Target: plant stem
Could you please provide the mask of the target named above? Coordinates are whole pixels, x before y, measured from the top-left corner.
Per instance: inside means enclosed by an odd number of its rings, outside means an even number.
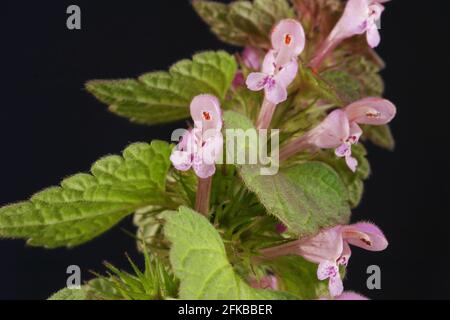
[[[309,136],[310,135],[306,134],[290,142],[281,149],[279,155],[279,160],[280,162],[284,161],[297,154],[307,149],[310,145],[309,141],[308,141]]]
[[[196,198],[196,203],[195,207],[196,211],[200,213],[206,217],[208,217],[209,214],[210,198],[212,182],[212,177],[210,177],[205,179],[199,178],[198,180],[198,184]]]
[[[258,119],[256,125],[257,129],[268,129],[269,127],[276,108],[276,104],[274,104],[269,101],[265,98],[262,105]]]

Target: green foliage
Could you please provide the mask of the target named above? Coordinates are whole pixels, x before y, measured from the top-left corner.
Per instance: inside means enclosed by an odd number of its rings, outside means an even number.
[[[165,235],[172,244],[170,255],[170,260],[175,274],[180,280],[179,299],[194,300],[253,300],[276,299],[290,299],[295,298],[287,293],[253,289],[241,278],[237,275],[227,258],[227,254],[221,238],[216,229],[200,214],[186,207],[181,207],[179,211],[167,215],[167,222],[165,228]]]
[[[350,204],[353,209],[360,204],[364,190],[364,181],[370,176],[370,165],[367,159],[367,152],[365,148],[361,143],[356,145],[352,146],[352,156],[356,158],[359,164],[356,173],[353,173],[348,167],[343,159],[335,157],[334,152],[331,150],[321,152],[315,159],[326,163],[333,167],[338,172],[348,191]]]
[[[266,263],[278,277],[278,281],[280,288],[299,297],[302,300],[313,300],[328,295],[328,285],[327,281],[319,281],[317,278],[317,264],[312,263],[307,261],[301,257],[291,255],[293,256],[285,256]]]
[[[57,292],[47,299],[50,300],[89,300],[88,295],[88,289],[84,286],[79,289],[73,289],[65,288]]]
[[[344,70],[356,80],[360,85],[360,93],[361,97],[374,96],[383,96],[384,86],[383,80],[380,75],[381,67],[374,62],[363,56],[357,55],[353,55],[346,59],[341,67],[342,70]]]
[[[364,126],[363,130],[364,134],[364,138],[368,139],[370,141],[374,144],[382,148],[392,151],[395,149],[395,141],[390,128],[389,125],[385,125],[381,126]]]
[[[189,114],[189,104],[196,95],[209,93],[215,95],[223,100],[233,80],[237,67],[234,57],[223,51],[216,52],[205,52],[194,55],[192,60],[183,60],[172,66],[168,72],[152,72],[143,75],[136,80],[131,79],[117,80],[95,80],[87,83],[85,88],[101,101],[109,105],[111,111],[132,121],[145,124],[153,124],[170,122],[187,118]]]
[[[360,83],[350,75],[348,73],[338,70],[330,70],[323,73],[322,76],[325,81],[330,84],[340,98],[345,104],[349,104],[361,98],[361,90]]]
[[[108,276],[98,278],[90,282],[88,286],[90,291],[90,295],[98,299],[140,300],[158,300],[176,297],[178,289],[178,282],[168,268],[155,256],[150,257],[148,251],[144,249],[145,264],[144,271],[140,271],[136,264],[127,256],[128,260],[135,274],[133,274],[120,270],[109,263],[105,263],[108,270]]]
[[[334,87],[330,84],[323,78],[319,75],[318,75],[309,68],[303,67],[299,70],[301,82],[299,90],[300,97],[304,99],[313,99],[315,100],[322,99],[332,104],[340,106],[344,104],[341,97]]]
[[[348,223],[350,215],[350,209],[348,205],[348,193],[337,173],[327,165],[320,163],[305,163],[281,170],[277,175],[261,175],[261,165],[245,165],[239,166],[240,174],[245,184],[258,198],[268,212],[276,217],[288,227],[290,231],[298,235],[305,236],[317,233],[321,228]],[[252,124],[246,117],[228,110],[224,115],[227,128],[248,130],[253,128]],[[241,149],[236,152],[247,152]]]
[[[98,161],[92,166],[91,174],[78,174],[64,180],[59,187],[53,187],[45,190],[33,196],[30,201],[23,202],[0,208],[0,236],[11,238],[27,238],[30,245],[51,248],[64,246],[71,247],[81,244],[92,239],[109,229],[126,216],[141,208],[151,205],[165,205],[171,207],[170,199],[164,195],[166,182],[166,176],[170,166],[169,157],[171,150],[171,146],[165,142],[155,141],[150,144],[144,143],[137,143],[130,146],[123,152],[123,157],[117,156],[108,156]]]
[[[213,33],[222,41],[234,45],[245,46],[250,45],[268,48],[270,42],[269,38],[270,32],[274,25],[280,20],[295,16],[287,0],[268,0],[242,1],[236,1],[232,2],[228,5],[213,1],[193,0],[193,7],[202,19],[210,26]]]

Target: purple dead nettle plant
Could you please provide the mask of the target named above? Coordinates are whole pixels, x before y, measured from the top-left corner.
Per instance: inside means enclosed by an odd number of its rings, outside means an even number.
[[[143,272],[131,261],[134,273],[130,274],[107,264],[108,273],[86,282],[79,291],[63,289],[52,299],[278,299],[367,300],[365,296],[344,289],[346,269],[354,246],[373,252],[384,251],[389,242],[379,227],[369,222],[351,223],[351,211],[359,205],[370,168],[364,143],[368,141],[387,149],[393,149],[394,141],[388,126],[398,112],[393,103],[382,98],[383,84],[379,73],[382,64],[373,50],[380,42],[379,24],[386,0],[241,0],[228,5],[205,0],[193,0],[193,7],[218,38],[229,44],[245,48],[234,55],[221,51],[201,52],[172,66],[168,72],[150,72],[136,79],[89,81],[85,87],[97,98],[110,106],[109,110],[136,123],[152,125],[189,119],[188,129],[175,130],[171,144],[163,141],[131,144],[120,156],[108,156],[95,163],[89,174],[78,174],[63,180],[60,186],[47,189],[33,196],[30,200],[0,208],[0,237],[26,239],[30,245],[48,248],[73,247],[91,240],[113,227],[127,216],[133,214],[138,248],[146,259]],[[258,150],[259,157],[254,157],[252,150]]]

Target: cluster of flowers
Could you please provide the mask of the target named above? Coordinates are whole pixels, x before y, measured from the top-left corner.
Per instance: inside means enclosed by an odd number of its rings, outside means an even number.
[[[339,269],[339,265],[347,266],[351,253],[350,244],[372,251],[383,251],[388,245],[386,238],[378,227],[370,223],[358,223],[353,225],[333,227],[322,231],[314,237],[304,238],[279,246],[262,250],[261,254],[266,258],[274,258],[284,255],[299,255],[311,262],[318,264],[317,277],[321,280],[329,279],[329,287],[330,297],[336,299],[363,299],[360,295],[344,291]],[[256,71],[261,67],[261,71],[250,73],[245,82],[249,90],[256,91],[264,90],[265,98],[256,125],[258,129],[268,129],[277,106],[288,98],[288,87],[296,78],[298,71],[298,57],[305,48],[305,34],[302,26],[297,20],[287,19],[278,23],[274,28],[271,35],[272,49],[267,52],[261,65],[259,52],[247,47],[243,54],[243,60],[247,67]],[[336,156],[344,158],[351,171],[357,171],[358,162],[352,155],[352,145],[358,143],[363,131],[359,125],[383,125],[388,123],[395,117],[396,107],[387,100],[376,97],[368,97],[331,112],[319,125],[282,148],[280,152],[280,160],[285,160],[309,148],[328,149],[335,149]],[[215,174],[215,161],[222,149],[223,139],[221,132],[223,123],[219,100],[212,95],[201,95],[194,98],[190,107],[194,128],[186,132],[171,156],[172,163],[179,170],[185,171],[193,168],[199,179],[199,184],[204,184]],[[384,9],[383,3],[389,0],[349,0],[341,18],[325,41],[319,46],[314,56],[309,63],[310,68],[317,70],[329,54],[344,40],[352,36],[366,33],[368,44],[374,48],[381,42],[377,24]],[[257,281],[252,279],[251,283],[254,287],[278,289],[277,280],[272,275]],[[237,84],[242,75],[238,74],[236,80]]]

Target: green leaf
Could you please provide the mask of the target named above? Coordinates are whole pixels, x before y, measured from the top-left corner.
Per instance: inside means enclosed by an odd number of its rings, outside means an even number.
[[[95,80],[87,83],[85,88],[101,101],[109,105],[112,112],[138,123],[151,124],[164,123],[184,119],[189,116],[189,105],[194,96],[201,94],[211,93],[223,101],[237,71],[237,64],[233,56],[223,51],[216,52],[205,52],[194,55],[192,60],[182,60],[170,68],[169,72],[153,72],[142,75],[139,79],[109,80]]]
[[[358,167],[356,172],[354,173],[350,170],[343,159],[335,156],[332,150],[322,152],[314,159],[326,163],[334,168],[347,188],[349,195],[349,199],[351,207],[354,208],[360,204],[364,190],[364,182],[369,176],[371,171],[369,163],[367,159],[367,152],[365,148],[362,144],[352,145],[352,156],[356,158],[358,162]]]
[[[116,288],[111,280],[107,278],[103,277],[98,277],[88,282],[85,286],[87,290],[87,296],[89,300],[122,300],[123,296]]]
[[[165,235],[172,244],[170,254],[170,260],[175,274],[180,280],[179,298],[186,300],[248,300],[279,299],[290,299],[294,297],[286,293],[266,290],[257,290],[252,288],[236,274],[228,260],[226,250],[219,234],[206,218],[186,207],[180,207],[179,211],[168,215],[165,230]]]
[[[280,287],[284,290],[297,296],[302,300],[311,300],[320,298],[320,297],[328,295],[328,286],[327,281],[320,281],[317,277],[317,264],[309,262],[299,256],[295,256],[291,255],[278,258],[272,261],[266,263],[273,271],[277,276]]]
[[[52,296],[47,299],[49,300],[89,300],[88,295],[88,291],[86,287],[82,286],[81,289],[73,289],[65,288],[52,295]]]
[[[306,163],[283,169],[275,176],[261,175],[261,165],[240,165],[239,169],[241,177],[248,189],[255,193],[268,212],[276,217],[286,225],[290,231],[300,236],[306,236],[316,234],[321,228],[348,223],[350,216],[350,209],[348,203],[348,192],[338,175],[332,168],[325,164],[316,162],[317,163]],[[227,129],[233,129],[254,130],[252,124],[246,117],[231,111],[224,113],[225,122]],[[246,152],[245,146],[238,146],[238,152]]]
[[[364,126],[363,130],[364,132],[364,137],[370,141],[374,144],[382,148],[392,151],[395,149],[395,141],[390,128],[387,124],[382,126]]]
[[[361,98],[361,93],[360,83],[350,75],[344,71],[336,70],[331,70],[323,73],[322,76],[325,81],[334,89],[342,101],[346,104],[348,104],[358,100]]]
[[[341,62],[339,64],[339,69],[333,69],[324,73],[324,75],[329,72],[334,73],[332,72],[344,73],[352,78],[351,82],[358,82],[359,84],[360,98],[371,96],[382,96],[384,89],[384,85],[383,80],[379,73],[381,69],[381,67],[364,56],[351,54],[350,57],[346,58]]]
[[[294,16],[293,11],[289,4],[286,0],[268,0],[242,1],[234,1],[228,5],[213,1],[193,0],[193,7],[202,19],[210,26],[212,31],[222,41],[233,45],[244,46],[250,45],[269,48],[270,44],[269,36],[274,25],[279,21],[286,18],[290,18]]]
[[[338,105],[343,105],[344,103],[335,88],[321,77],[322,76],[318,75],[309,68],[305,67],[301,67],[299,70],[300,76],[301,81],[299,90],[299,94],[302,98],[307,99],[311,99],[316,100],[320,98],[325,100],[333,104]]]
[[[127,257],[133,271],[133,273],[129,273],[121,270],[108,263],[105,263],[109,276],[105,277],[101,276],[95,280],[89,283],[90,296],[97,297],[98,299],[119,300],[158,300],[175,297],[178,290],[178,282],[174,277],[170,270],[160,260],[156,255],[150,256],[149,250],[144,250],[145,263],[143,272],[129,257]]]
[[[91,169],[92,174],[78,174],[64,180],[59,187],[53,187],[45,190],[33,196],[30,201],[23,202],[0,208],[0,236],[11,238],[27,238],[30,245],[51,248],[66,246],[71,247],[84,243],[99,235],[112,227],[126,216],[141,208],[151,205],[166,205],[164,196],[166,176],[170,166],[169,158],[171,150],[171,146],[165,142],[155,141],[150,144],[144,143],[137,143],[130,146],[123,152],[123,157],[117,156],[108,156],[96,162]]]

